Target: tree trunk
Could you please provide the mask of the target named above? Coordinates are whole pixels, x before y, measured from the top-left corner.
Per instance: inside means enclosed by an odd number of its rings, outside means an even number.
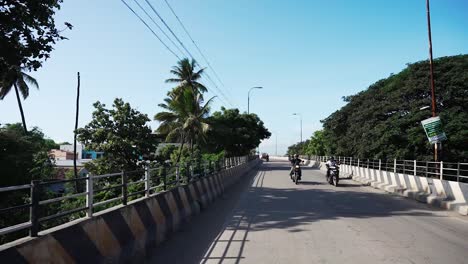
[[[19,92],[16,83],[14,85],[16,95],[19,108],[22,120],[24,131],[26,135],[28,133],[25,119],[20,97],[19,94]]]
[[[74,140],[74,175],[76,179],[78,176],[77,163],[76,165],[77,155],[77,133],[76,133],[78,128],[79,108],[80,87],[80,74],[78,71],[77,75],[78,81],[77,89],[76,106],[76,116],[75,121]]]

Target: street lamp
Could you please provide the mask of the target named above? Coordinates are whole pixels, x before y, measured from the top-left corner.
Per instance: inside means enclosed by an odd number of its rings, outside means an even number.
[[[278,156],[278,135],[277,131],[273,131],[271,132],[275,137],[275,156]]]
[[[250,98],[250,92],[254,89],[263,89],[263,87],[254,87],[250,88],[250,89],[248,93],[248,115],[250,112],[249,113]]]
[[[292,114],[300,117],[300,143],[302,143],[302,115],[299,113],[294,113]]]

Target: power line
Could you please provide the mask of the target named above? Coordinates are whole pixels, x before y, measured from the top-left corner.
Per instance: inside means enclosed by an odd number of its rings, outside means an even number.
[[[218,81],[222,84],[221,85],[225,86],[223,82],[220,79],[217,73],[211,65],[206,57],[194,40],[184,25],[181,20],[175,12],[174,10],[167,0],[164,0],[174,16],[175,16],[181,26],[192,42],[196,48],[207,64],[213,72]]]
[[[151,26],[148,25],[143,18],[134,11],[128,4],[128,3],[123,0],[120,0],[152,33],[166,48],[168,50],[179,60],[182,60],[154,31]],[[192,59],[194,59],[192,55],[185,46],[170,28],[164,20],[149,2],[145,0],[151,8],[156,14],[167,28],[180,44]],[[229,101],[226,96],[218,87],[206,72],[205,75],[213,84],[217,90],[221,93],[222,97],[219,97],[223,104],[228,104],[232,105]],[[163,33],[176,47],[181,53],[185,56],[183,52],[179,48],[172,40],[159,26],[139,3],[134,0],[137,4],[150,18],[158,27]],[[195,64],[201,68],[201,66],[197,63]],[[226,100],[223,100],[223,96],[224,98]]]
[[[153,11],[174,37],[179,43],[182,47],[192,59],[194,58],[190,52],[188,50],[183,43],[172,30],[165,21],[156,10],[152,4],[147,0],[144,1],[150,6],[150,7]]]
[[[150,19],[153,23],[165,36],[177,49],[179,52],[185,56],[184,52],[179,48],[179,47],[167,34],[159,25],[153,18],[144,8],[137,0],[133,0],[139,7]]]
[[[183,43],[177,36],[166,22],[157,11],[151,3],[147,0],[145,0],[145,1],[148,5],[158,17],[165,26],[174,37],[177,41],[192,59],[194,59],[194,57],[186,47]],[[232,106],[232,103],[230,103],[227,97],[212,80],[206,72],[205,74],[210,81],[213,82],[213,83],[215,87],[224,99]],[[196,65],[201,68],[201,67],[196,61]]]
[[[171,49],[169,47],[154,31],[137,13],[123,0],[120,1],[125,4],[125,5],[135,16],[139,18],[139,19],[152,33],[166,48],[168,50],[178,59],[180,60],[180,57]]]

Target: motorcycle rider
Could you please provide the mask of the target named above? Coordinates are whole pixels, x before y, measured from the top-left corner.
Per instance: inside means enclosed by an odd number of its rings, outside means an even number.
[[[290,176],[292,176],[294,172],[295,167],[296,165],[300,165],[303,161],[300,159],[298,154],[294,154],[290,160],[292,166],[290,172]],[[302,174],[302,170],[299,166],[299,181],[301,178]]]
[[[333,156],[326,162],[327,172],[327,179],[330,175],[330,168],[336,166],[337,164],[334,157]]]

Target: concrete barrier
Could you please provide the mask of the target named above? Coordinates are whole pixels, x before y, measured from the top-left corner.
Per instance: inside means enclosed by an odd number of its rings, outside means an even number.
[[[131,202],[126,206],[117,206],[95,214],[92,218],[81,219],[39,233],[39,237],[22,239],[0,246],[0,263],[136,263],[143,262],[151,249],[168,238],[172,233],[176,231],[193,216],[208,206],[229,187],[250,171],[256,168],[262,161],[255,160],[223,171],[216,174],[147,198],[142,198]]]
[[[357,181],[375,188],[383,190],[390,193],[394,193],[442,208],[456,211],[462,215],[468,215],[468,184],[458,182],[442,180],[386,171],[382,170],[346,165],[341,166],[342,171],[351,176],[353,180]],[[325,169],[325,163],[311,160],[310,164],[321,169]]]

